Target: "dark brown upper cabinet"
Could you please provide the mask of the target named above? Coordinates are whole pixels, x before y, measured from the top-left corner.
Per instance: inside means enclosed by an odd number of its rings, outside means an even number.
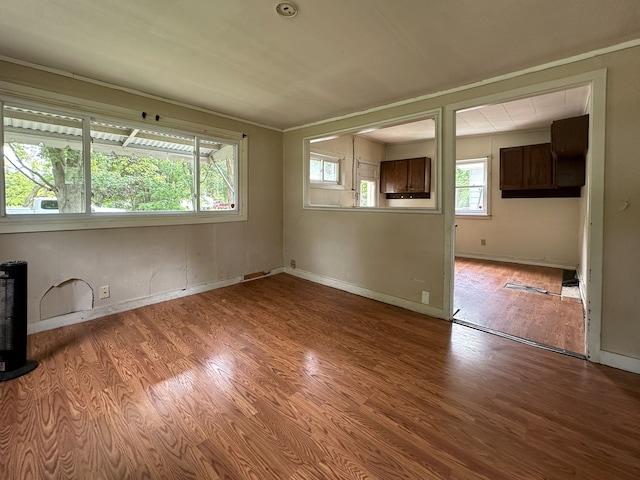
[[[504,148],[500,149],[500,190],[550,189],[554,188],[554,164],[551,152],[551,143]]]
[[[390,194],[426,194],[430,193],[431,176],[431,159],[427,157],[416,158],[381,162],[380,167],[380,189],[381,193]],[[417,196],[414,198],[421,198]]]
[[[554,121],[551,126],[551,137],[552,153],[555,158],[578,156],[586,156],[588,148],[588,140],[589,114],[576,117]]]
[[[586,180],[586,156],[588,149],[588,138],[589,116],[583,115],[576,117],[554,121],[551,126],[551,143],[504,148],[500,149],[500,186],[503,198],[573,197],[579,197]]]
[[[551,136],[552,154],[554,159],[556,171],[556,187],[580,187],[586,184],[586,157],[588,146],[589,115],[575,117],[556,121],[551,124]]]

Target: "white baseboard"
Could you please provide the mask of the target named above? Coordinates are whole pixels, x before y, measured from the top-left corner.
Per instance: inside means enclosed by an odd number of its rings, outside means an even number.
[[[622,355],[611,352],[600,350],[600,363],[604,365],[638,374],[640,374],[640,359],[635,358]]]
[[[107,306],[94,308],[91,310],[80,311],[54,317],[33,323],[27,325],[28,334],[32,334],[96,319],[129,310],[170,300],[200,293],[232,285],[246,281],[252,281],[258,278],[262,278],[284,272],[284,268],[280,267],[271,270],[262,277],[259,277],[248,280],[243,280],[243,277],[236,277],[205,284],[183,289],[159,294],[139,299],[124,302]]]
[[[443,309],[404,299],[364,288],[350,283],[298,269],[285,267],[284,272],[288,274],[320,284],[358,295],[367,298],[375,300],[436,318],[448,320]]]
[[[476,259],[510,263],[557,268],[569,270],[576,270],[576,265],[569,265],[543,261],[532,259],[526,259],[504,256],[487,255],[481,254],[461,252],[455,252],[456,257]]]

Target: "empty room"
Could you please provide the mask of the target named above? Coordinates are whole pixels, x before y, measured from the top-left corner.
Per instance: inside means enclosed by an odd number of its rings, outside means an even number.
[[[634,479],[640,477],[640,263],[640,166],[636,145],[640,128],[640,5],[635,0],[494,2],[279,1],[47,2],[8,0],[0,4],[0,105],[3,164],[0,178],[0,479]]]

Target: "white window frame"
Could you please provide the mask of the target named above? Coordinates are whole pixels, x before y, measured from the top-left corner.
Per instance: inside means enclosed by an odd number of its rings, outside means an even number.
[[[309,157],[309,181],[312,186],[317,187],[321,187],[325,186],[331,188],[342,187],[342,159],[337,157],[321,153],[315,151],[311,151]],[[311,180],[311,169],[310,165],[313,160],[320,160],[322,165],[321,168],[322,176],[322,180]],[[337,171],[337,179],[336,181],[324,179],[324,167],[325,163],[331,163],[336,165]]]
[[[145,121],[135,121],[130,118],[134,116],[138,117],[139,113],[118,111],[118,116],[102,113],[109,108],[98,109],[69,106],[75,99],[65,96],[65,101],[53,102],[49,104],[41,101],[42,96],[32,101],[28,95],[13,96],[9,94],[0,96],[0,151],[4,152],[4,106],[6,105],[83,118],[83,136],[85,172],[85,190],[90,193],[91,184],[90,169],[91,165],[90,136],[90,122],[94,120],[112,122],[132,128],[147,129],[170,134],[194,136],[196,146],[199,138],[237,144],[237,181],[236,208],[232,210],[199,211],[197,207],[194,211],[142,212],[91,212],[91,207],[84,213],[45,215],[32,214],[16,215],[6,215],[5,210],[4,155],[0,175],[0,234],[5,233],[92,229],[231,222],[247,220],[247,194],[248,136],[243,133],[214,128],[189,122],[165,119],[160,125],[152,116],[148,116]],[[199,194],[199,163],[196,149],[194,155],[194,180],[196,184],[195,191]],[[87,203],[91,202],[88,194]],[[194,200],[200,199],[198,194]]]
[[[358,206],[361,208],[374,208],[378,206],[378,197],[379,183],[376,179],[364,178],[360,178],[358,182]],[[370,193],[370,197],[372,201],[373,205],[362,205],[362,186],[363,182],[372,185],[372,190]]]
[[[484,163],[484,179],[483,183],[479,183],[466,186],[461,186],[455,185],[456,194],[454,198],[457,199],[458,188],[481,187],[483,188],[483,195],[482,204],[484,207],[482,211],[467,209],[461,209],[455,208],[455,216],[490,217],[490,207],[491,187],[490,182],[491,176],[490,169],[491,167],[490,156],[482,157],[456,160],[456,173],[459,165],[478,163]]]

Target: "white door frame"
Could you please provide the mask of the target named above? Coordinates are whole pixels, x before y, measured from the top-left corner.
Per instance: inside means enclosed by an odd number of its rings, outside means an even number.
[[[587,84],[591,85],[589,136],[589,151],[587,164],[585,193],[587,200],[585,227],[583,234],[586,253],[586,265],[581,265],[586,296],[585,349],[587,358],[595,363],[600,363],[601,343],[602,289],[603,267],[604,168],[605,152],[606,75],[606,68],[581,74],[447,105],[444,110],[443,194],[443,210],[445,218],[445,277],[444,310],[450,320],[453,316],[455,257],[455,174],[456,152],[456,112],[460,110],[534,96],[550,91],[567,89],[575,86]]]

